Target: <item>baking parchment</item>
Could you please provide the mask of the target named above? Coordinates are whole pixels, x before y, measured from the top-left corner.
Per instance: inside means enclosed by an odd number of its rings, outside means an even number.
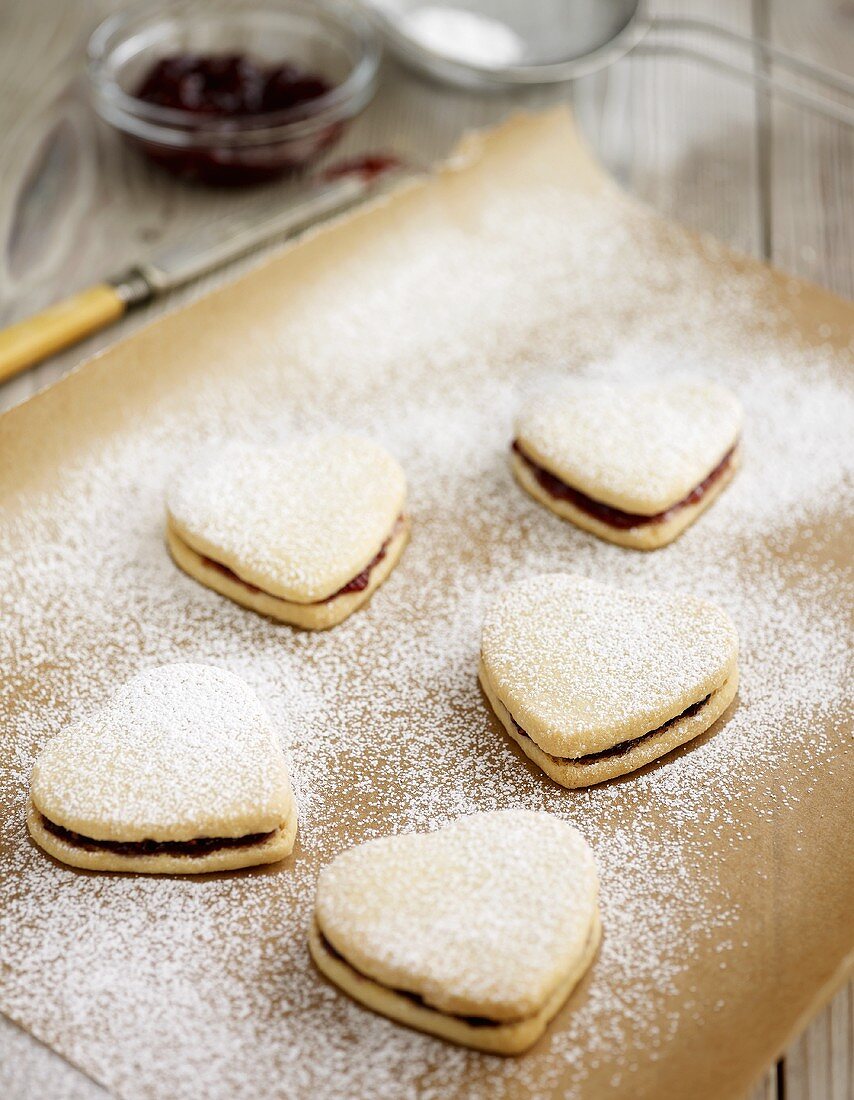
[[[586,152],[565,110],[515,118],[492,134],[471,136],[442,172],[312,234],[236,282],[137,333],[0,420],[2,652],[0,1009],[119,1096],[581,1096],[717,1098],[740,1094],[846,975],[852,943],[850,709],[844,688],[850,612],[850,481],[834,447],[851,367],[852,305],[667,224],[620,192]],[[461,813],[516,804],[545,809],[574,821],[595,847],[603,881],[604,945],[590,973],[534,1051],[511,1061],[462,1051],[373,1016],[327,985],[311,967],[304,941],[316,871],[339,850],[372,835],[436,827]],[[24,826],[27,774],[35,752],[67,721],[98,707],[136,669],[176,658],[209,661],[243,674],[269,707],[290,757],[303,820],[295,855],[277,868],[192,880],[85,874],[57,865],[28,842]],[[484,606],[506,581],[546,569],[572,569],[631,587],[670,586],[721,600],[742,632],[741,700],[710,736],[637,775],[586,793],[559,790],[506,741],[476,686],[477,637]],[[329,635],[301,635],[232,606],[177,572],[162,545],[162,489],[199,443],[229,433],[264,439],[336,424],[374,434],[397,452],[409,474],[413,543],[368,608]],[[574,369],[623,380],[678,370],[711,372],[737,388],[748,407],[744,469],[718,503],[674,546],[647,556],[608,546],[545,513],[514,485],[506,463],[514,410],[529,392]]]

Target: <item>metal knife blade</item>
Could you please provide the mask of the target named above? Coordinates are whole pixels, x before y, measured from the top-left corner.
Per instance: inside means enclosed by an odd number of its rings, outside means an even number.
[[[108,280],[129,306],[175,289],[277,238],[286,238],[335,213],[341,212],[370,196],[389,189],[394,183],[413,176],[412,171],[395,168],[373,177],[355,171],[314,184],[294,203],[280,209],[240,211],[217,220],[187,239],[168,246],[135,266],[129,271]]]
[[[188,240],[168,246],[119,276],[101,281],[0,331],[0,383],[120,319],[128,309],[185,284],[276,238],[291,236],[326,217],[388,188],[395,181],[416,175],[395,157],[376,155],[334,165],[303,191],[298,200],[275,210],[242,210],[213,222]]]

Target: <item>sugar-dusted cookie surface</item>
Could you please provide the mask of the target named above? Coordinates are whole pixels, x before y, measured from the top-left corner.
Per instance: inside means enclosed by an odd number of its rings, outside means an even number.
[[[498,597],[487,613],[482,632],[480,676],[487,695],[509,732],[545,771],[542,754],[575,766],[569,786],[581,786],[630,771],[704,731],[732,701],[737,683],[738,638],[734,625],[723,610],[705,600],[686,595],[616,589],[573,574],[546,574],[512,584]],[[683,740],[672,741],[677,725]],[[632,742],[649,737],[641,746]]]
[[[170,532],[195,554],[226,568],[240,581],[283,603],[310,605],[333,597],[369,567],[392,539],[395,553],[404,532],[398,524],[404,508],[406,490],[405,475],[396,460],[376,443],[355,435],[317,435],[270,447],[235,441],[204,452],[175,478],[166,496]]]
[[[253,691],[237,677],[221,669],[197,664],[174,664],[147,669],[124,684],[100,711],[71,725],[48,742],[33,765],[28,825],[36,843],[65,863],[93,869],[180,873],[227,869],[283,859],[293,848],[297,814],[286,764],[276,732]]]
[[[310,947],[320,969],[357,1000],[399,1021],[460,1043],[500,1053],[516,1053],[534,1043],[590,964],[599,941],[598,882],[593,855],[579,831],[550,814],[519,810],[470,815],[432,833],[412,833],[370,841],[342,853],[320,873]]]
[[[518,418],[511,467],[522,486],[544,505],[581,527],[618,544],[651,550],[675,538],[713,502],[734,475],[740,462],[741,407],[736,397],[723,387],[707,381],[672,380],[644,386],[616,386],[573,378],[551,393],[530,400]]]

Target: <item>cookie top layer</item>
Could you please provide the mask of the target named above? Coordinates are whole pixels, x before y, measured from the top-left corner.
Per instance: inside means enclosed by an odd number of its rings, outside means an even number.
[[[526,733],[547,753],[570,758],[598,752],[657,728],[721,686],[735,669],[738,655],[737,631],[726,613],[715,605],[688,595],[620,590],[571,574],[546,574],[511,585],[493,604],[484,621],[481,655],[484,670],[498,697]]]
[[[621,510],[644,515],[657,515],[685,498],[716,467],[738,440],[742,423],[741,405],[731,392],[708,381],[675,380],[645,387],[622,386],[572,379],[553,392],[530,401],[518,417],[516,435],[525,454],[554,475],[591,498]]]
[[[598,881],[592,852],[579,831],[553,815],[521,810],[468,815],[433,833],[407,834],[373,840],[344,852],[322,871],[318,883],[316,914],[320,929],[332,945],[353,967],[387,987],[419,994],[431,1006],[443,1012],[510,1021],[535,1014],[581,958],[597,912]]]
[[[237,441],[205,452],[175,479],[167,495],[169,521],[180,537],[196,551],[228,567],[242,579],[275,596],[303,604],[327,599],[363,571],[376,555],[405,506],[406,480],[399,463],[375,442],[353,435],[321,435],[293,440],[279,446],[261,446]]]
[[[234,837],[275,830],[295,811],[286,763],[275,730],[253,691],[235,675],[217,668],[194,664],[171,664],[144,671],[123,685],[103,709],[63,730],[46,745],[35,762],[31,778],[31,798],[36,808],[54,823],[94,839],[133,842],[142,840],[183,841],[204,837]]]

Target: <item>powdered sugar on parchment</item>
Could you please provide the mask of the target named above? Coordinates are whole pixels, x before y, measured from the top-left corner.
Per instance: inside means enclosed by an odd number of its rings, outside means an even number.
[[[131,430],[68,466],[22,515],[4,520],[2,586],[4,743],[0,787],[4,809],[0,903],[0,1007],[122,1097],[450,1097],[578,1095],[594,1081],[631,1092],[632,1077],[731,1006],[733,976],[761,952],[749,914],[765,897],[762,873],[743,884],[730,869],[754,844],[760,823],[787,813],[832,779],[847,670],[843,531],[834,520],[851,504],[853,399],[837,352],[779,337],[758,276],[717,278],[714,246],[698,257],[673,233],[663,260],[657,236],[630,207],[586,205],[544,185],[523,201],[491,193],[459,222],[427,210],[419,231],[403,219],[288,303],[258,311],[239,333],[246,374],[188,385],[181,401],[152,407]],[[584,992],[529,1055],[509,1061],[483,1057],[403,1029],[351,1003],[313,971],[305,944],[317,873],[339,850],[368,837],[437,827],[466,812],[515,807],[549,810],[577,826],[597,853],[605,937]],[[206,662],[239,675],[258,693],[285,746],[300,807],[300,835],[294,856],[279,867],[195,881],[82,874],[54,865],[27,841],[24,824],[28,774],[36,751],[62,726],[104,705],[120,683],[141,669],[176,659]],[[477,686],[476,667],[483,613],[509,580],[566,570],[636,591],[651,587],[691,593],[723,606],[740,632],[739,704],[713,735],[640,774],[591,791],[564,792],[525,762],[492,720]],[[363,432],[391,450],[406,470],[414,535],[400,563],[366,609],[326,635],[299,634],[236,607],[177,571],[163,546],[164,494],[172,474],[199,445],[228,434],[263,443],[287,438],[297,429]],[[514,484],[507,461],[514,420],[524,400],[570,373],[618,384],[697,374],[730,386],[745,407],[744,467],[718,501],[677,543],[652,555],[606,545],[546,512]],[[713,992],[691,976],[699,956],[727,963]],[[198,331],[199,355],[216,364],[213,335]]]

